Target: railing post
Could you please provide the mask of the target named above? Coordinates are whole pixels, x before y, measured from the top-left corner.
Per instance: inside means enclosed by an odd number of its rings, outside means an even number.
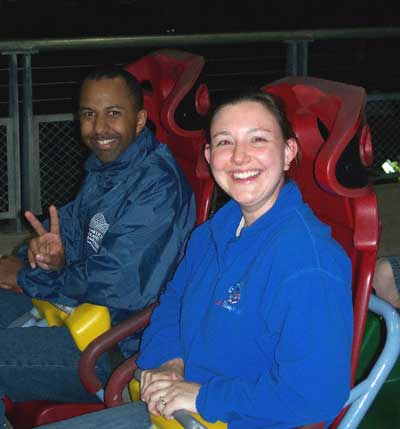
[[[34,139],[33,120],[33,104],[32,81],[32,76],[31,53],[24,53],[23,56],[23,144],[22,159],[23,171],[22,194],[22,205],[24,209],[28,209],[32,211],[36,214],[41,214],[40,193],[40,166],[39,143]]]
[[[298,58],[299,68],[301,76],[307,76],[308,74],[308,55],[309,41],[300,41],[299,44]]]
[[[287,42],[288,46],[287,55],[286,74],[290,76],[308,76],[308,47],[309,41],[303,40],[301,41],[291,41]]]
[[[8,166],[13,166],[13,168],[8,168],[9,198],[9,208],[10,214],[14,215],[16,222],[16,228],[17,232],[21,232],[22,228],[21,217],[21,190],[20,167],[20,152],[19,109],[18,75],[18,58],[17,53],[9,53],[9,116],[11,119],[11,132],[12,150],[10,154],[12,158],[8,161]]]

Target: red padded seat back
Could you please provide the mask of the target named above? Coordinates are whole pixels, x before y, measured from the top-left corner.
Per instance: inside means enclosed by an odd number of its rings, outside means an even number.
[[[279,95],[284,101],[295,132],[299,140],[302,156],[300,163],[296,166],[292,166],[290,174],[300,187],[304,198],[320,219],[331,226],[333,235],[343,246],[352,260],[353,274],[354,334],[352,360],[352,379],[354,380],[364,329],[379,240],[379,225],[376,195],[368,182],[367,168],[372,162],[372,149],[370,133],[364,117],[366,94],[363,88],[342,83],[307,77],[289,77],[273,83],[263,88],[264,91]]]
[[[144,89],[144,102],[151,122],[155,129],[155,134],[160,141],[167,144],[185,173],[196,196],[198,223],[205,221],[208,215],[214,185],[209,173],[203,154],[205,139],[203,128],[203,122],[210,108],[209,94],[206,85],[202,83],[200,75],[205,63],[204,58],[184,51],[170,50],[160,50],[145,56],[126,67],[139,81]]]

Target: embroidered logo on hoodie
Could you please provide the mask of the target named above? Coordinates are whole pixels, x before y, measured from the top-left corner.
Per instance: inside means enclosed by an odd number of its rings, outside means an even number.
[[[99,213],[94,215],[90,221],[88,234],[86,242],[92,247],[95,252],[97,252],[101,244],[102,240],[110,225],[107,222],[103,214]]]
[[[220,306],[225,309],[236,314],[240,314],[241,312],[239,304],[239,302],[240,304],[242,283],[238,282],[235,285],[231,286],[228,290],[228,296],[226,299],[222,300],[218,300],[216,301],[216,305]]]

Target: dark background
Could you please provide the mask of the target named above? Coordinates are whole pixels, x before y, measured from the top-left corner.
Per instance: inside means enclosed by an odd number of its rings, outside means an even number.
[[[353,0],[330,2],[322,0],[235,0],[229,1],[209,0],[0,0],[0,40],[39,38],[72,38],[76,37],[180,34],[197,33],[295,30],[308,29],[364,28],[400,26],[400,0],[360,1]],[[309,75],[363,86],[370,93],[400,91],[400,69],[394,66],[399,47],[399,39],[378,39],[358,39],[313,41],[309,46]],[[73,111],[80,80],[96,65],[106,63],[126,65],[156,48],[140,48],[133,46],[129,48],[95,49],[89,50],[44,52],[32,54],[33,94],[34,114],[65,113]],[[204,75],[210,90],[213,102],[218,102],[220,94],[228,94],[251,83],[259,86],[283,77],[286,67],[287,46],[283,43],[254,43],[249,45],[199,46],[186,46],[186,50],[204,56],[206,60]],[[8,107],[8,57],[3,54],[0,58],[0,116],[6,116]],[[21,58],[19,64],[19,83],[22,83]]]
[[[400,27],[400,0],[360,1],[353,0],[330,2],[322,0],[297,1],[289,0],[188,0],[182,1],[126,0],[0,0],[0,40],[44,38],[59,38],[211,33],[218,32],[279,31],[351,28]],[[396,66],[400,39],[379,37],[363,39],[350,38],[344,39],[315,40],[309,43],[308,75],[364,87],[369,95],[385,96],[400,92],[400,69]],[[131,47],[95,49],[70,51],[61,49],[49,52],[31,52],[32,74],[33,113],[37,119],[39,115],[71,113],[75,110],[80,81],[94,66],[105,63],[125,65],[158,48],[155,47],[137,47],[133,42]],[[206,62],[201,77],[209,89],[212,104],[217,104],[224,98],[245,87],[260,87],[283,77],[287,72],[287,44],[285,40],[279,42],[193,46],[185,46],[185,50],[203,56]],[[42,206],[46,207],[50,203],[63,204],[74,195],[82,169],[81,164],[83,159],[78,132],[71,123],[64,129],[61,121],[50,124],[41,142],[42,153],[49,152],[50,159],[41,158],[46,167],[41,169]],[[381,147],[385,156],[393,156],[386,151],[387,146],[398,147],[400,102],[394,101],[375,105],[377,110],[369,113],[368,119],[372,127],[375,148]],[[9,113],[8,55],[0,55],[0,117],[7,117]],[[23,117],[23,54],[18,54],[18,77],[20,116]],[[71,180],[73,167],[77,181]],[[59,159],[58,168],[52,163]],[[172,45],[168,48],[184,49]]]
[[[148,0],[0,0],[0,39],[72,37],[150,34],[215,32],[234,31],[315,29],[324,28],[385,26],[396,26],[400,24],[400,8],[397,0],[365,1],[344,1],[332,2],[321,0],[295,1],[287,0],[242,0],[238,1],[204,0],[166,1]]]

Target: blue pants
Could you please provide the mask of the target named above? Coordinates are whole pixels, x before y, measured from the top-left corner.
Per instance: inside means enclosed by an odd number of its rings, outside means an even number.
[[[387,256],[386,258],[389,262],[391,265],[392,270],[397,291],[400,293],[400,256]]]
[[[134,402],[118,407],[111,408],[77,417],[48,425],[42,426],[39,428],[48,429],[96,429],[100,428],[115,429],[148,429],[151,425],[145,404],[138,402]]]
[[[23,401],[37,399],[67,402],[97,402],[97,397],[86,392],[80,381],[78,371],[80,353],[66,327],[44,328],[37,327],[21,328],[7,328],[11,322],[33,308],[30,299],[24,295],[18,294],[0,289],[0,398],[4,393],[14,401]],[[108,356],[104,356],[99,361],[95,370],[104,384],[110,373],[110,367]],[[4,412],[0,405],[0,426],[3,420]]]

